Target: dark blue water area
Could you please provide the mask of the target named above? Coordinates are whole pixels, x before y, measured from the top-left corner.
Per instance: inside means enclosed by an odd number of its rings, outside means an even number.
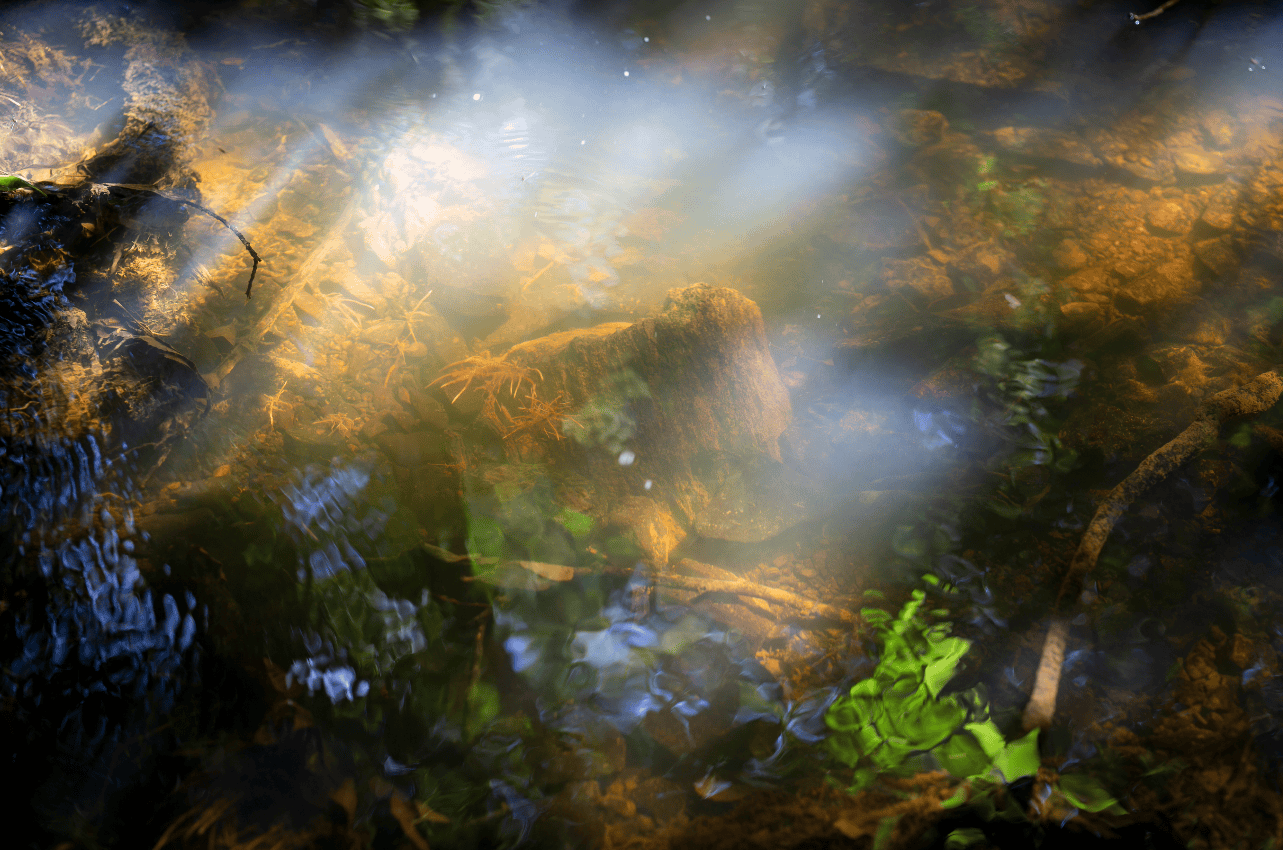
[[[5,736],[5,762],[31,793],[7,794],[5,803],[21,811],[33,807],[40,822],[63,825],[76,820],[78,811],[96,812],[118,795],[155,780],[153,758],[164,749],[166,717],[177,708],[183,690],[200,681],[196,632],[209,613],[190,592],[157,590],[143,577],[133,553],[140,540],[127,500],[111,489],[117,484],[92,435],[78,438],[46,438],[33,445],[4,440],[3,507],[8,540],[2,567],[5,587],[0,652],[6,660],[0,675],[0,687],[11,732]]]
[[[65,293],[75,289],[75,273],[66,265],[50,273],[10,272],[0,293],[0,416],[0,585],[0,694],[8,730],[0,747],[12,783],[2,802],[19,837],[48,825],[93,821],[113,799],[157,782],[156,757],[173,745],[163,731],[184,690],[199,681],[198,629],[208,614],[190,590],[156,588],[141,573],[136,551],[146,541],[133,520],[137,497],[135,452],[97,419],[93,387],[83,380],[94,349],[87,336],[84,314],[72,308]],[[23,227],[21,210],[5,218],[1,229],[11,238]]]

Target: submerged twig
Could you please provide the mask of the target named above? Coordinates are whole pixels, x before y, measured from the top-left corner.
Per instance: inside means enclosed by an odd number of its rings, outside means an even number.
[[[1130,13],[1130,20],[1138,24],[1143,20],[1158,16],[1177,3],[1180,0],[1169,0],[1155,9],[1147,13],[1140,14]]]
[[[108,183],[103,185],[109,189],[122,189],[141,194],[148,195],[191,208],[215,219],[234,234],[242,243],[250,255],[253,261],[250,275],[246,289],[246,297],[248,301],[251,296],[253,283],[261,258],[244,235],[234,226],[219,214],[199,203],[184,199],[171,197],[160,192],[149,186],[133,184],[122,184]]]
[[[550,260],[546,265],[529,278],[523,281],[519,291],[524,293],[531,285],[556,264],[556,260]]]
[[[1108,494],[1097,510],[1082,538],[1060,587],[1036,676],[1033,691],[1023,717],[1024,729],[1048,727],[1053,717],[1069,625],[1067,619],[1059,614],[1066,595],[1080,584],[1095,564],[1113,528],[1134,500],[1216,438],[1221,425],[1232,420],[1260,414],[1271,408],[1283,393],[1283,380],[1274,370],[1262,374],[1242,385],[1216,394],[1202,404],[1193,422],[1175,438],[1154,452]]]
[[[265,314],[255,325],[249,334],[240,341],[221,365],[206,377],[207,382],[216,387],[274,326],[282,314],[291,307],[296,296],[311,279],[323,261],[347,236],[348,227],[356,208],[356,202],[352,201],[331,227],[327,235],[311,253],[294,275],[289,284],[278,294]]]
[[[918,236],[929,253],[935,250],[929,237],[919,221],[917,217],[908,205],[899,194],[889,194],[888,196],[896,202],[904,211],[914,226]]]
[[[669,570],[651,570],[647,580],[654,585],[693,592],[697,595],[719,593],[761,600],[785,606],[805,616],[814,616],[858,626],[861,621],[858,615],[847,609],[822,602],[781,589],[757,583],[741,578],[728,579],[680,574]],[[707,570],[708,566],[689,559],[682,559],[675,567],[680,568],[684,565],[693,570]],[[602,570],[612,574],[635,576],[635,570],[607,567]]]
[[[252,266],[245,293],[247,301],[251,298],[253,283],[261,258],[244,235],[224,218],[203,205],[189,201],[181,201],[182,205],[192,208],[204,213],[220,222],[240,240],[252,258]]]

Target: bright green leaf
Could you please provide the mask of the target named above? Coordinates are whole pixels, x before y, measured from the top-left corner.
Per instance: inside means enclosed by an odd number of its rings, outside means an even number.
[[[950,809],[965,804],[969,799],[969,786],[965,783],[959,785],[952,796],[940,802],[941,808]]]
[[[1037,743],[1038,729],[1034,729],[1022,737],[1009,743],[1005,748],[994,760],[994,767],[1001,772],[1004,781],[1011,782],[1019,778],[1036,774],[1041,764]]]
[[[1002,751],[1006,745],[1005,739],[996,725],[991,719],[986,721],[969,723],[965,727],[974,737],[986,754],[989,760],[996,758]]]
[[[877,627],[882,625],[891,619],[891,615],[887,612],[883,610],[874,608],[866,608],[859,611],[860,616],[870,627]]]
[[[1117,799],[1108,793],[1101,783],[1093,777],[1082,774],[1066,774],[1059,777],[1057,786],[1068,802],[1080,810],[1093,813],[1107,811],[1112,814],[1127,814],[1119,804]]]
[[[941,745],[935,748],[933,752],[943,768],[956,777],[964,778],[985,774],[991,763],[991,756],[987,754],[973,736],[965,732],[954,735]]]
[[[973,827],[964,827],[952,830],[946,838],[945,843],[946,850],[967,850],[972,847],[980,846],[987,842],[987,838],[983,830]]]
[[[932,697],[938,697],[944,685],[953,677],[959,662],[969,649],[969,642],[961,638],[950,638],[935,645],[937,649],[936,658],[927,665],[924,675],[924,684]]]
[[[48,194],[30,182],[16,175],[7,175],[5,176],[0,176],[0,191],[13,191],[20,188],[28,188],[34,190],[44,197]]]

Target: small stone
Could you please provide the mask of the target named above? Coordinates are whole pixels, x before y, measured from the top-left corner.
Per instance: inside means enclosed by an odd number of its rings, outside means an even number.
[[[1100,304],[1089,302],[1069,302],[1061,305],[1060,312],[1068,324],[1076,328],[1090,324],[1103,314],[1103,309]]]
[[[387,305],[387,299],[378,291],[363,281],[355,274],[342,275],[339,285],[354,299],[370,306],[376,312],[384,310]]]
[[[1225,167],[1224,161],[1220,154],[1193,148],[1188,148],[1174,152],[1173,159],[1178,174],[1185,177],[1202,179],[1223,174]]]
[[[1058,132],[1036,128],[1026,128],[1006,127],[993,131],[994,139],[1003,149],[1043,159],[1058,160],[1076,165],[1094,167],[1099,166],[1101,161],[1087,144],[1076,138]]]
[[[1247,669],[1252,661],[1254,653],[1252,642],[1240,633],[1235,633],[1232,639],[1229,654],[1230,660],[1241,669]]]
[[[1067,271],[1075,271],[1084,267],[1089,261],[1089,257],[1078,242],[1072,239],[1065,239],[1053,250],[1052,258],[1058,267]]]
[[[1237,133],[1236,125],[1227,112],[1218,110],[1205,114],[1200,121],[1200,126],[1207,140],[1211,146],[1220,150],[1225,150],[1234,147]]]
[[[1098,267],[1092,267],[1077,272],[1064,279],[1062,286],[1071,293],[1080,295],[1087,294],[1101,294],[1112,295],[1116,288],[1115,280],[1106,270]]]
[[[1119,289],[1118,298],[1127,307],[1145,313],[1156,313],[1197,293],[1201,286],[1195,274],[1191,259],[1183,258],[1163,263],[1148,273],[1128,283]]]
[[[327,310],[325,302],[320,299],[305,292],[300,292],[295,295],[292,305],[305,324],[316,326],[324,324]]]
[[[1146,220],[1151,229],[1164,233],[1178,236],[1187,234],[1193,223],[1195,215],[1192,209],[1186,204],[1169,200],[1160,202],[1147,209]]]
[[[1194,244],[1193,249],[1194,256],[1210,271],[1219,277],[1223,277],[1232,273],[1237,266],[1237,257],[1230,236],[1226,235],[1201,241]]]
[[[1200,221],[1204,224],[1217,230],[1227,231],[1233,227],[1237,197],[1237,190],[1233,185],[1227,184],[1214,190],[1200,216]]]
[[[1229,322],[1222,318],[1212,317],[1199,323],[1190,336],[1190,341],[1195,344],[1216,347],[1223,346],[1226,342],[1231,329]]]
[[[419,425],[419,420],[412,413],[401,406],[397,405],[390,409],[385,415],[385,420],[389,418],[403,431],[409,432]]]
[[[1147,182],[1165,184],[1170,183],[1176,173],[1171,161],[1165,157],[1154,160],[1145,157],[1135,161],[1129,161],[1119,158],[1114,164],[1133,176]]]
[[[424,424],[439,430],[444,430],[448,427],[449,421],[448,413],[444,405],[438,400],[430,395],[416,390],[407,390],[409,397],[409,405]]]
[[[914,148],[923,147],[938,143],[942,140],[949,127],[948,121],[942,113],[935,111],[906,109],[900,112],[892,129],[892,133],[896,140],[907,147]]]
[[[956,259],[955,264],[964,274],[973,274],[986,284],[1001,274],[1014,259],[1012,253],[993,242],[985,242],[977,245],[965,252],[965,255]]]
[[[385,319],[365,326],[361,333],[360,339],[365,342],[380,345],[391,345],[407,333],[405,323],[390,319]]]
[[[954,294],[954,285],[944,269],[927,259],[917,258],[901,260],[888,258],[883,260],[879,277],[884,285],[892,291],[907,289],[914,291],[928,301],[933,301]]]

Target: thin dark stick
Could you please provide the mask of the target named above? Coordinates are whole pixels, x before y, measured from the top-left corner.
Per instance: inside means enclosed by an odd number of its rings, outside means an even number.
[[[182,205],[196,209],[217,220],[238,237],[252,258],[253,264],[245,292],[247,300],[251,299],[252,287],[257,269],[262,260],[244,235],[224,218],[203,205],[189,201],[179,201]]]
[[[144,194],[194,209],[215,219],[238,237],[252,258],[253,263],[246,289],[246,297],[248,301],[251,296],[253,283],[261,258],[244,235],[235,227],[223,217],[207,207],[193,201],[170,197],[148,186],[133,184],[121,184],[109,183],[104,185],[111,189],[121,189]]]

